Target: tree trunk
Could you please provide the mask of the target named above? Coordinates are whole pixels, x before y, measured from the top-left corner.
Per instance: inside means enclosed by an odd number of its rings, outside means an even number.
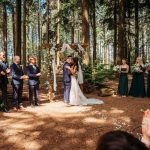
[[[124,51],[125,37],[125,0],[120,0],[119,5],[119,20],[118,35],[118,54],[117,63],[121,63],[121,61],[124,56]]]
[[[96,4],[95,0],[93,2],[93,10],[92,11],[93,15],[92,20],[93,18],[93,64],[95,62],[97,53],[96,48],[97,43],[96,40],[97,42],[96,36],[97,38],[96,31],[96,14],[95,10],[96,12],[95,5]]]
[[[49,38],[49,0],[46,0],[46,43],[47,47],[46,45],[47,57],[48,71],[48,77],[47,75],[49,82],[49,99],[50,101],[53,97],[53,83],[51,73],[51,66],[50,53]]]
[[[38,2],[39,6],[38,15],[38,65],[41,70],[41,52],[42,48],[41,37],[41,8],[40,10],[41,5],[40,0]]]
[[[142,34],[141,32],[142,36],[142,42],[141,51],[142,57],[145,61],[145,55],[144,46],[145,48],[144,39],[144,29],[142,27]]]
[[[127,39],[128,43],[127,41],[128,47],[128,64],[130,67],[130,61],[131,49],[131,45],[130,32],[130,25],[131,11],[131,5],[129,0],[128,7],[128,34],[127,32],[128,36]]]
[[[135,58],[138,57],[139,53],[139,18],[138,20],[139,15],[138,14],[139,4],[138,0],[134,0],[135,8]]]
[[[30,48],[30,25],[28,22],[27,26],[27,60],[29,60]],[[27,6],[27,14],[29,15],[26,16],[27,22],[31,21],[30,20],[30,15],[29,6]]]
[[[89,17],[89,0],[81,0],[82,16],[82,42],[86,47],[86,49],[85,60],[86,58],[85,63],[88,65],[90,62],[90,32]]]
[[[21,59],[21,0],[16,0],[16,45],[15,43],[16,48],[15,52],[17,52],[14,54],[20,56]]]
[[[72,25],[71,28],[71,42],[74,43],[74,25]]]
[[[106,64],[106,54],[107,56],[106,51],[106,33],[105,24],[103,22],[103,33],[104,37],[103,35],[104,39],[103,52],[103,64]]]
[[[5,51],[6,55],[6,60],[7,58],[7,15],[6,4],[4,1],[2,5],[3,5],[3,50]]]
[[[60,19],[58,17],[57,24],[57,29],[56,42],[58,45],[60,42],[60,21],[59,23]],[[57,0],[57,10],[59,13],[60,7],[60,0]]]
[[[60,19],[58,17],[57,24],[57,31],[56,40],[56,44],[59,44],[60,42],[60,21],[59,23]],[[60,64],[60,53],[61,52],[57,51],[57,68]],[[57,0],[57,10],[59,13],[60,7],[60,0]]]
[[[116,60],[117,54],[117,2],[116,1],[118,0],[115,0],[114,3],[114,64],[116,65],[117,64]]]
[[[74,29],[75,25],[73,24],[75,24],[74,20],[75,20],[74,7],[73,9],[72,12],[73,10],[72,15],[72,19],[71,32],[71,42],[74,43],[75,32]]]
[[[12,9],[12,23],[13,37],[13,49],[15,55],[15,49],[16,51],[15,46],[15,17],[14,4],[13,0],[11,0],[12,6],[11,11]]]
[[[46,0],[46,44],[49,44],[49,0]]]
[[[26,0],[24,0],[23,5],[23,69],[25,73],[26,70]]]

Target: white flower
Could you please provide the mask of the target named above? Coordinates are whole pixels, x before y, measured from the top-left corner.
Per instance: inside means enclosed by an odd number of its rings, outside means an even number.
[[[147,63],[143,66],[146,68],[150,68],[150,63]]]
[[[135,64],[136,65],[131,66],[131,71],[132,73],[136,72],[140,72],[141,69],[140,66]]]
[[[120,67],[121,66],[117,65],[113,67],[113,71],[115,72],[119,72],[120,68]]]

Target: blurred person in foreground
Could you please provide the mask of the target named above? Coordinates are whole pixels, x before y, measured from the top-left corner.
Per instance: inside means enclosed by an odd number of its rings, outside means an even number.
[[[118,131],[111,131],[107,133],[106,133],[102,136],[100,138],[97,145],[97,149],[95,150],[150,150],[150,110],[146,110],[144,113],[142,123],[142,138],[140,142],[140,140],[136,138],[132,135],[124,131],[116,130]]]

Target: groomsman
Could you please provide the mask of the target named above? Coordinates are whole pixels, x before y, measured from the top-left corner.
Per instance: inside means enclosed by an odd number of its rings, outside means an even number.
[[[16,111],[19,109],[22,109],[20,110],[24,109],[23,104],[22,98],[23,86],[23,79],[25,79],[28,77],[24,75],[22,68],[20,64],[20,60],[21,61],[19,56],[15,56],[14,58],[14,62],[11,66],[10,68],[11,70],[10,74],[11,74],[12,79],[13,95],[13,102],[12,100],[13,106],[13,110]]]
[[[39,67],[36,64],[36,57],[32,56],[29,59],[30,64],[27,67],[27,74],[29,78],[28,82],[29,86],[29,98],[31,107],[35,106],[39,106],[39,85],[40,83],[39,78],[41,75]]]
[[[10,69],[9,71],[8,66],[6,62],[4,61],[6,61],[5,52],[0,52],[0,87],[2,94],[2,101],[4,105],[3,109],[1,109],[5,112],[8,112],[8,108],[7,93],[7,87],[8,81],[7,74],[11,73],[10,72]]]

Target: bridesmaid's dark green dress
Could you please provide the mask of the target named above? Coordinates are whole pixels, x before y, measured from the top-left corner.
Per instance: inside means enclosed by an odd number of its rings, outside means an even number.
[[[127,71],[127,68],[121,68],[121,71],[119,79],[118,92],[119,95],[122,96],[127,96],[128,94],[128,73],[124,73],[123,71]]]
[[[150,71],[148,71],[148,75],[147,84],[147,97],[149,97],[150,99]]]
[[[133,78],[131,83],[130,92],[129,90],[129,95],[135,97],[145,97],[146,95],[145,85],[144,78],[144,69],[141,65],[140,67],[143,72],[139,72],[133,73]]]

